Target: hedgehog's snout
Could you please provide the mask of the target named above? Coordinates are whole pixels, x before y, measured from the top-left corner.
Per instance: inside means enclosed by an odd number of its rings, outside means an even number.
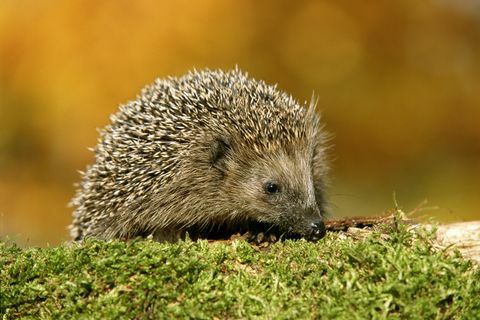
[[[326,229],[325,224],[323,220],[322,220],[315,222],[311,223],[310,227],[310,231],[307,235],[306,238],[311,241],[317,241],[324,237],[326,233]]]
[[[317,205],[312,205],[314,206],[309,206],[304,215],[306,221],[304,235],[305,238],[310,241],[317,241],[324,237],[326,233],[326,229],[324,221],[320,209]]]

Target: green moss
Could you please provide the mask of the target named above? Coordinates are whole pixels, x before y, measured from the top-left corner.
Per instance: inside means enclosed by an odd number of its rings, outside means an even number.
[[[474,318],[480,314],[480,270],[459,256],[433,250],[428,235],[414,236],[404,230],[393,230],[388,240],[376,233],[362,240],[341,239],[334,232],[315,244],[302,240],[275,243],[268,251],[259,251],[246,242],[214,243],[185,241],[174,244],[161,244],[149,241],[121,242],[89,241],[82,245],[22,249],[5,243],[0,243],[0,312],[4,319],[22,318],[59,319],[103,319],[194,318],[198,319],[225,318],[295,319],[316,317],[360,319],[372,318],[427,319]]]

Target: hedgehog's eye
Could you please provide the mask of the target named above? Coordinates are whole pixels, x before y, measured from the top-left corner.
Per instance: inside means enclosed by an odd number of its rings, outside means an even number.
[[[268,182],[264,184],[264,189],[267,194],[275,194],[280,192],[280,186],[277,184],[273,182]]]

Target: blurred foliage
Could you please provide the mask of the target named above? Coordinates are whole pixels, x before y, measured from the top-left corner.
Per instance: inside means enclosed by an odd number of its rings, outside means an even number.
[[[74,191],[72,184],[79,179],[76,170],[82,170],[93,158],[87,148],[96,144],[97,128],[108,124],[108,116],[119,104],[135,97],[141,87],[157,77],[182,74],[192,68],[231,68],[237,65],[255,77],[273,83],[302,101],[309,99],[313,91],[320,99],[319,105],[328,129],[335,134],[333,154],[335,178],[332,189],[333,212],[337,215],[378,214],[391,206],[393,191],[407,210],[426,198],[441,209],[426,213],[444,220],[480,219],[480,6],[475,0],[379,1],[203,1],[104,1],[2,0],[0,4],[0,235],[10,235],[30,244],[56,243],[69,237],[65,227],[70,221],[70,209],[66,206]]]

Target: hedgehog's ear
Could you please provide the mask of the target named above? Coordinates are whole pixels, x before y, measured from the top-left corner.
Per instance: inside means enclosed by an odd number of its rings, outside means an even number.
[[[225,168],[225,161],[228,154],[231,150],[230,140],[225,137],[216,137],[213,141],[211,145],[211,160],[212,166],[218,169],[223,172]]]

